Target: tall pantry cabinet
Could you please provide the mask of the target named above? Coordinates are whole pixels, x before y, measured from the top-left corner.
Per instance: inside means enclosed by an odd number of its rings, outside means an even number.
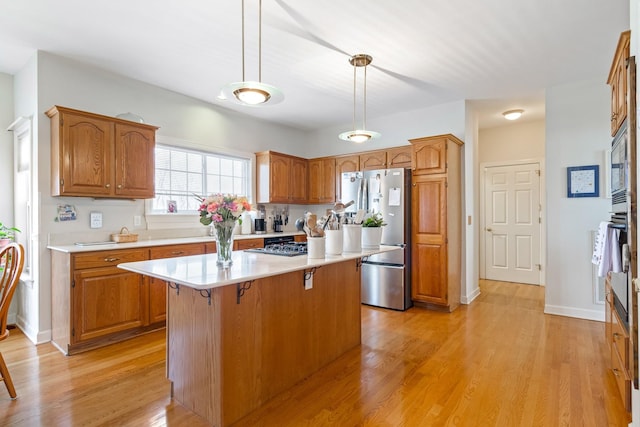
[[[454,310],[460,305],[461,281],[462,198],[461,159],[463,142],[451,134],[409,140],[413,146],[412,173],[412,244],[412,298],[414,305],[450,311]]]

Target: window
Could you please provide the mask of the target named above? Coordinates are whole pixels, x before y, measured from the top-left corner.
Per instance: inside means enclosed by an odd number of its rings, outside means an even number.
[[[15,234],[15,240],[25,248],[25,258],[22,276],[22,280],[28,287],[33,287],[34,273],[33,269],[34,261],[34,249],[32,245],[32,237],[34,233],[32,226],[34,216],[32,198],[33,193],[32,184],[33,180],[32,155],[32,124],[31,119],[21,117],[12,124],[8,129],[14,132],[14,198],[13,202],[14,208],[14,221],[8,226],[14,226],[22,231]]]
[[[155,151],[155,192],[156,196],[151,203],[151,213],[165,213],[171,209],[175,212],[181,213],[197,211],[199,204],[195,196],[204,196],[214,193],[229,193],[250,197],[250,159],[237,156],[207,152],[162,145],[157,145]]]

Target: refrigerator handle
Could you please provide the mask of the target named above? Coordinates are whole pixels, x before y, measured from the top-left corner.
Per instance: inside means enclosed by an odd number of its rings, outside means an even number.
[[[362,194],[363,192],[362,199],[362,208],[366,213],[368,210],[368,180],[367,178],[363,176],[362,181],[362,187],[363,189]]]
[[[356,201],[356,211],[360,209],[362,209],[362,179],[360,179],[360,181],[358,184],[357,196]]]

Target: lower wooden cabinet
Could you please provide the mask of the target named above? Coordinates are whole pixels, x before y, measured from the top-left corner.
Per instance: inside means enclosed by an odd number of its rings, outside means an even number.
[[[95,268],[76,271],[73,276],[73,305],[72,340],[73,344],[94,341],[118,333],[142,327],[147,323],[145,313],[146,309],[145,298],[146,293],[145,278],[141,275],[125,271],[114,267]]]
[[[148,286],[146,277],[117,268],[118,263],[147,260],[149,252],[147,248],[138,249],[84,252],[74,254],[52,251],[52,343],[67,355],[97,347],[134,336],[145,330],[150,330],[148,318]]]
[[[611,286],[608,277],[605,282],[605,333],[610,352],[610,368],[615,378],[622,401],[627,412],[631,412],[631,379],[629,350],[631,345],[628,331],[622,323],[614,305],[614,299]]]

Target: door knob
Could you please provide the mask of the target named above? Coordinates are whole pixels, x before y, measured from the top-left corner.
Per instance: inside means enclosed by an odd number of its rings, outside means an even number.
[[[486,231],[491,232],[492,232],[492,228],[486,228]]]

